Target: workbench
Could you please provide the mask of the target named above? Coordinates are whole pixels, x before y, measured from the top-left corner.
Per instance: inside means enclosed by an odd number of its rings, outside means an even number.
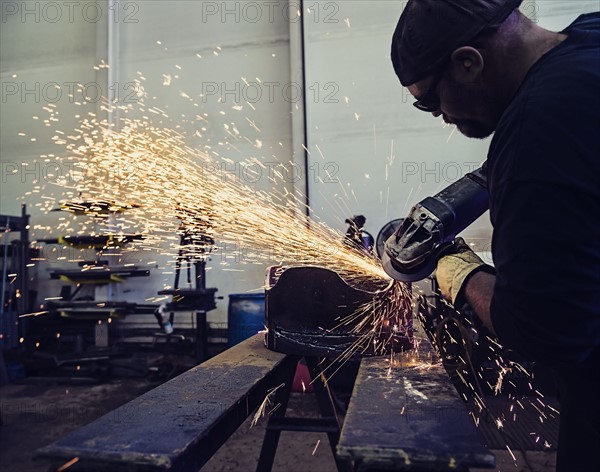
[[[410,353],[395,361],[390,358],[374,357],[362,359],[354,390],[337,448],[338,456],[353,461],[355,471],[380,470],[400,470],[430,472],[437,471],[468,471],[468,467],[495,468],[495,457],[483,443],[483,439],[440,362],[425,362]]]
[[[268,351],[263,344],[263,335],[259,334],[235,346],[36,452],[36,458],[51,461],[53,471],[71,460],[69,471],[195,471],[200,469],[227,439],[264,400],[268,392],[282,383],[291,383],[299,357]],[[399,365],[389,369],[389,357],[363,358],[337,449],[338,455],[356,470],[467,470],[466,466],[493,467],[494,457],[487,449],[467,411],[439,364],[417,367]],[[256,470],[270,470],[263,467]]]

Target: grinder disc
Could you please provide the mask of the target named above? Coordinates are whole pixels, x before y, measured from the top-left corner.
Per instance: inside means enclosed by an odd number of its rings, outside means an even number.
[[[435,258],[429,258],[417,268],[409,271],[403,272],[400,271],[395,268],[392,262],[392,258],[388,255],[386,251],[384,250],[381,256],[382,266],[385,272],[394,279],[402,282],[409,283],[419,281],[424,279],[432,273],[436,266],[436,262]]]

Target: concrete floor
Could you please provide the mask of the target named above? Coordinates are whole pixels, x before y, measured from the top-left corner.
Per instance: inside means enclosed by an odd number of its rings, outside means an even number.
[[[55,383],[11,384],[0,388],[0,408],[3,424],[0,428],[0,472],[48,472],[47,463],[32,461],[32,451],[65,435],[141,394],[154,386],[142,379],[119,379],[99,385],[59,385]],[[326,472],[335,471],[335,463],[325,434],[283,432],[275,461],[274,471],[289,472],[301,471]],[[202,470],[210,472],[242,472],[255,470],[264,432],[265,419],[252,428],[249,418],[206,465]],[[495,451],[498,463],[497,472],[554,472],[554,452],[527,452],[526,461],[521,452],[513,451],[516,461],[508,451]],[[316,403],[312,394],[294,394],[289,403],[289,416],[310,416],[316,415]]]
[[[2,418],[0,429],[0,472],[47,472],[48,465],[32,461],[33,451],[88,423],[143,393],[154,386],[141,379],[119,379],[114,381],[97,385],[60,385],[53,383],[11,384],[0,387],[0,411]]]

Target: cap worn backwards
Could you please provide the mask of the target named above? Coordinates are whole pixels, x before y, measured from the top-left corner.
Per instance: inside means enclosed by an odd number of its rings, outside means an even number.
[[[401,82],[405,86],[413,84],[435,73],[446,61],[454,50],[465,45],[487,27],[501,23],[521,4],[522,0],[409,0],[400,18],[393,36],[391,56],[395,71]]]

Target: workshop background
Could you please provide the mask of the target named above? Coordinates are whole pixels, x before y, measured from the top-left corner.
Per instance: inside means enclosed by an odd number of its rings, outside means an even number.
[[[44,351],[39,330],[30,337],[22,335],[22,324],[34,324],[46,314],[29,318],[21,315],[47,313],[49,304],[74,291],[78,283],[60,275],[78,269],[78,262],[103,258],[97,247],[66,244],[60,231],[67,219],[76,227],[89,217],[68,211],[47,211],[47,200],[61,201],[61,183],[71,170],[68,164],[57,159],[64,150],[53,142],[58,128],[67,136],[90,114],[116,124],[120,111],[108,112],[103,100],[128,105],[144,102],[169,114],[169,119],[146,112],[132,112],[157,125],[180,126],[191,145],[228,161],[227,165],[207,170],[240,180],[253,189],[306,196],[310,216],[345,234],[346,219],[358,214],[367,217],[365,229],[375,236],[386,222],[406,215],[412,204],[437,192],[484,162],[490,140],[469,140],[441,122],[412,108],[413,99],[394,76],[389,54],[391,36],[406,1],[288,1],[263,2],[166,0],[34,1],[0,1],[0,75],[1,87],[0,128],[0,215],[15,217],[1,221],[0,255],[3,261],[2,305],[8,303],[12,273],[7,250],[11,240],[25,236],[32,246],[20,254],[28,305],[16,303],[18,313],[4,305],[1,343],[6,381],[17,382],[32,374],[44,376],[44,366],[34,370],[9,352],[23,346]],[[119,336],[150,350],[161,328],[150,305],[158,306],[165,297],[158,293],[174,287],[174,256],[168,241],[162,249],[126,252],[126,263],[144,273],[96,284],[91,290],[93,299],[142,305],[146,311],[117,320]],[[207,311],[208,337],[215,351],[225,348],[231,335],[230,295],[241,296],[261,293],[267,265],[257,255],[258,248],[218,243],[213,251],[206,258],[206,286],[218,288],[216,308]],[[580,14],[600,10],[599,0],[524,0],[521,11],[547,29],[561,30]],[[488,263],[491,230],[487,213],[463,233]],[[198,320],[191,310],[175,314],[173,330],[192,336]],[[71,330],[75,364],[80,369],[82,349],[75,325]],[[283,179],[272,181],[267,171],[280,163],[287,169]],[[247,172],[247,161],[254,158],[266,165],[261,173]],[[111,347],[106,331],[96,330],[96,345]]]
[[[37,189],[44,184],[47,192],[58,192],[51,184],[70,169],[52,158],[61,149],[51,145],[53,133],[44,123],[44,107],[50,104],[59,116],[61,129],[67,134],[88,111],[103,116],[101,96],[133,104],[143,92],[177,124],[179,117],[202,115],[206,120],[196,122],[201,135],[193,145],[206,146],[234,162],[220,172],[245,177],[239,162],[254,157],[268,163],[295,163],[283,184],[308,195],[311,210],[330,226],[345,231],[344,219],[360,213],[367,217],[366,230],[375,235],[386,222],[406,214],[412,204],[437,191],[479,165],[485,158],[489,141],[469,140],[426,114],[414,113],[411,95],[398,84],[389,60],[390,35],[405,3],[400,1],[350,1],[305,3],[304,32],[298,17],[298,2],[261,3],[184,1],[90,2],[13,2],[2,0],[1,41],[2,94],[0,147],[2,163],[0,214],[20,214],[23,202],[31,215],[31,240],[58,237],[53,230],[66,213],[40,213],[44,195]],[[263,286],[264,266],[252,263],[252,248],[226,248],[208,263],[208,284],[219,288],[219,296],[256,290]],[[580,13],[598,10],[599,1],[524,1],[522,11],[549,29],[561,29]],[[142,302],[173,281],[162,273],[171,261],[163,255],[130,253],[129,260],[152,270],[148,278],[128,280],[125,296],[130,301]],[[44,298],[59,294],[60,286],[47,275],[73,256],[67,249],[51,247],[52,254],[35,264],[33,284],[38,293],[35,306],[42,309]],[[487,255],[490,228],[486,214],[465,232]],[[245,138],[233,146],[221,145],[232,123]],[[208,316],[210,321],[226,323],[227,298]],[[270,184],[266,170],[260,178],[252,175],[244,182],[266,189]],[[309,151],[306,169],[303,144]],[[113,297],[122,297],[116,285]],[[141,323],[140,317],[124,323]]]

